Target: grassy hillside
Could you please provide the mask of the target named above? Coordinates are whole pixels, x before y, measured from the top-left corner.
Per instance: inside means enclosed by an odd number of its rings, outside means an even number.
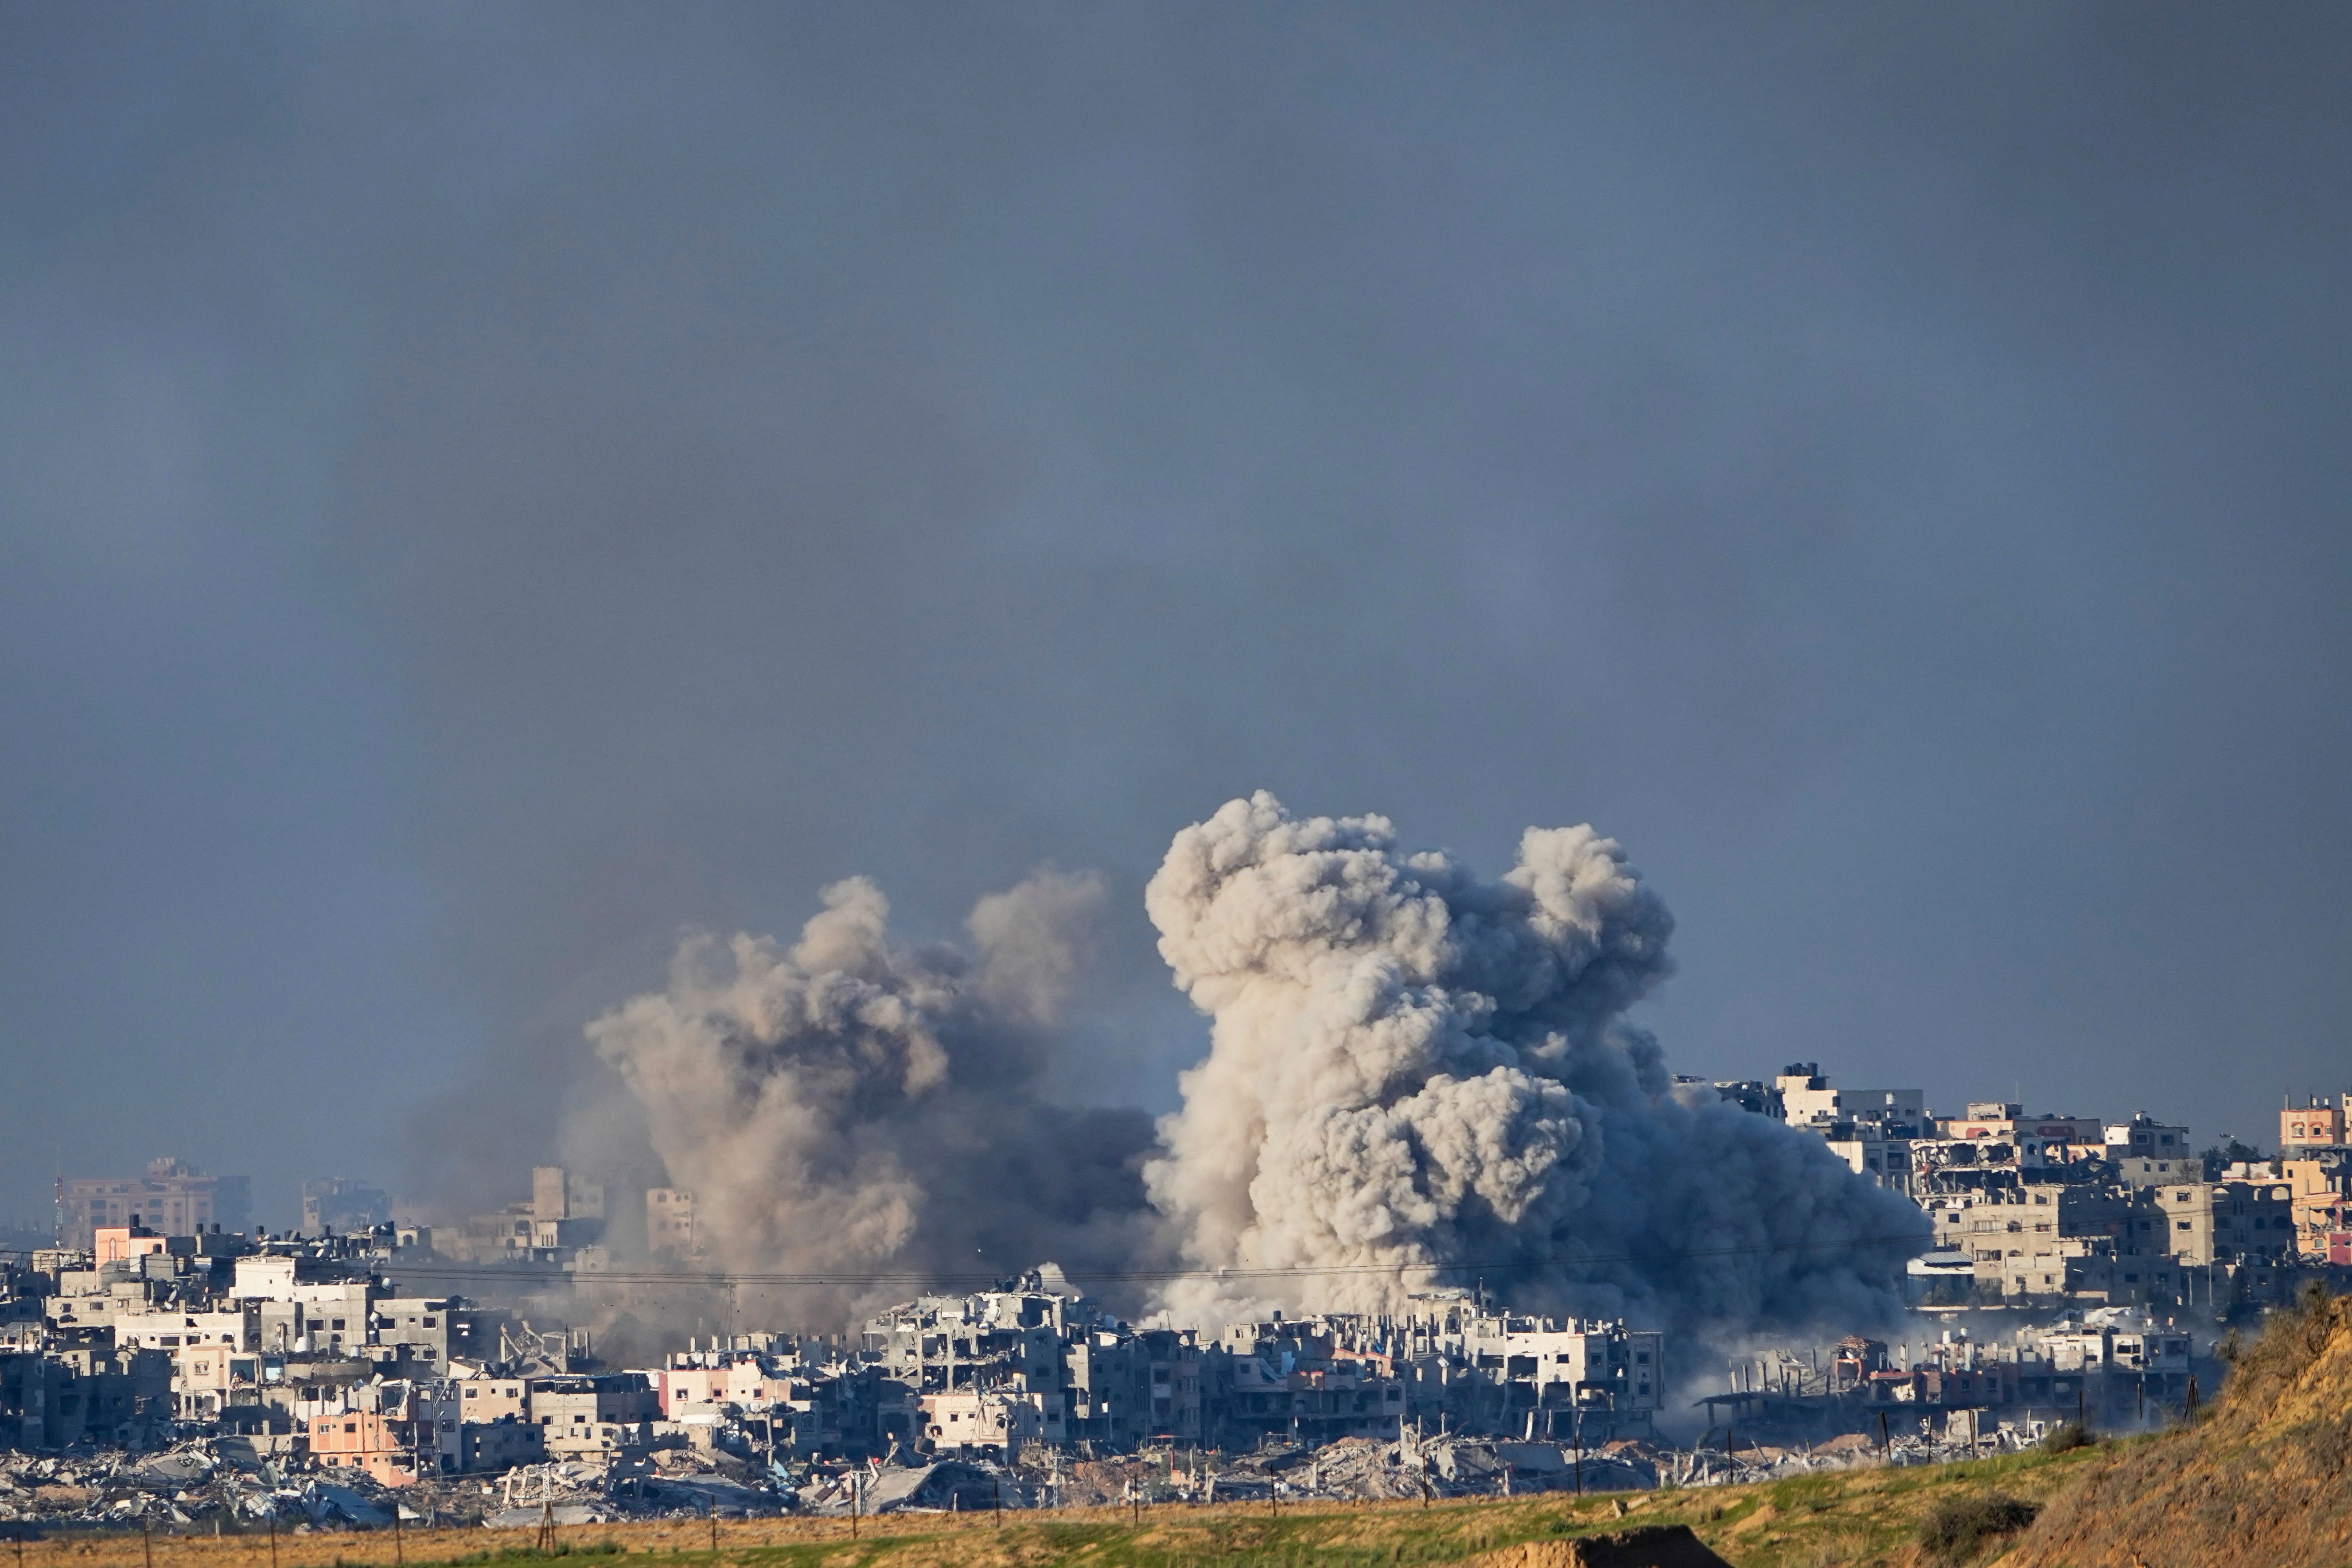
[[[2352,1297],[2313,1298],[2298,1311],[2275,1317],[2260,1341],[2238,1355],[2224,1397],[2199,1425],[2102,1455],[2020,1540],[2001,1568],[2343,1568],[2352,1562]]]

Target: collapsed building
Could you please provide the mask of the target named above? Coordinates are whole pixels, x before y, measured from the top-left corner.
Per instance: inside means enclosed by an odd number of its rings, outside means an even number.
[[[2150,1427],[2195,1411],[2200,1377],[2209,1394],[2227,1368],[2209,1356],[2200,1358],[2192,1333],[2129,1310],[2067,1313],[2048,1325],[2017,1328],[2005,1338],[1976,1339],[1967,1328],[1944,1329],[1937,1339],[1895,1344],[1856,1334],[1840,1341],[1825,1360],[1819,1351],[1773,1350],[1744,1356],[1727,1368],[1728,1387],[1698,1401],[1719,1426],[1825,1440],[1836,1434],[1940,1437],[1973,1444],[2003,1430],[2035,1435],[2066,1420],[2110,1430]]]
[[[1085,1298],[1045,1289],[1032,1276],[1025,1288],[920,1299],[874,1316],[859,1333],[858,1353],[907,1390],[914,1429],[877,1434],[925,1453],[1012,1455],[1031,1442],[1121,1450],[1156,1442],[1234,1450],[1277,1441],[1315,1445],[1349,1437],[1394,1437],[1407,1423],[1550,1437],[1587,1432],[1597,1439],[1652,1431],[1665,1397],[1664,1336],[1610,1321],[1560,1321],[1495,1311],[1466,1292],[1419,1296],[1403,1314],[1331,1313],[1234,1323],[1216,1331],[1123,1324]]]

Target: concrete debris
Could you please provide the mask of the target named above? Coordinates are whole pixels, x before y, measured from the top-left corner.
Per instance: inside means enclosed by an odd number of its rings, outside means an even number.
[[[486,1527],[506,1529],[533,1528],[550,1522],[559,1526],[614,1522],[625,1516],[617,1509],[599,1503],[566,1503],[562,1505],[506,1509],[486,1516],[482,1521]]]
[[[40,1457],[0,1452],[0,1521],[50,1529],[146,1525],[174,1531],[218,1524],[235,1531],[269,1523],[310,1531],[389,1529],[394,1513],[415,1523],[538,1524],[551,1505],[559,1523],[656,1517],[759,1517],[790,1511],[795,1494],[765,1478],[746,1479],[743,1464],[730,1456],[731,1476],[704,1457],[677,1456],[656,1475],[614,1464],[571,1462],[519,1468],[489,1484],[478,1476],[454,1476],[391,1489],[360,1471],[282,1481],[276,1466],[265,1462],[246,1468],[211,1449],[228,1445],[197,1442],[151,1455],[86,1453]]]

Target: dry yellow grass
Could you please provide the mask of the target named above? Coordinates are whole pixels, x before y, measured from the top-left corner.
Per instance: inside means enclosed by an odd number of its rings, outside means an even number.
[[[2008,1568],[2335,1568],[2352,1563],[2352,1297],[2313,1298],[2299,1311],[2276,1317],[2261,1341],[2240,1358],[2222,1400],[2199,1426],[2106,1454],[2048,1510],[2001,1563]]]
[[[1685,1523],[1738,1568],[1826,1568],[1830,1564],[1906,1563],[1918,1521],[1939,1499],[1990,1486],[2036,1499],[2052,1494],[2097,1450],[2063,1456],[2029,1455],[1948,1467],[1827,1473],[1761,1486],[1593,1496],[1415,1502],[1284,1504],[1277,1519],[1265,1503],[1147,1507],[1139,1518],[1119,1508],[946,1516],[897,1515],[862,1521],[853,1541],[849,1521],[793,1519],[719,1523],[715,1554],[707,1521],[681,1520],[559,1528],[558,1552],[591,1560],[563,1568],[592,1568],[598,1555],[673,1559],[684,1568],[1021,1568],[1071,1562],[1090,1568],[1195,1568],[1217,1563],[1276,1568],[1382,1568],[1387,1565],[1457,1563],[1500,1548],[1654,1523]],[[152,1568],[391,1568],[476,1562],[508,1568],[545,1562],[532,1553],[533,1530],[428,1531],[281,1534],[274,1564],[265,1536],[154,1538]],[[148,1568],[145,1543],[137,1533],[29,1542],[23,1568]]]

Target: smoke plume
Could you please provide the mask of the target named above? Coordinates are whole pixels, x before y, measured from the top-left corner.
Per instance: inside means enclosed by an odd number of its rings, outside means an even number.
[[[666,990],[635,998],[590,1026],[595,1050],[618,1075],[672,1184],[692,1189],[710,1260],[733,1271],[837,1274],[845,1283],[771,1298],[803,1327],[834,1324],[931,1279],[1058,1261],[1078,1280],[1181,1258],[1192,1269],[1156,1302],[1175,1321],[1212,1323],[1271,1308],[1388,1310],[1413,1289],[1483,1279],[1513,1305],[1722,1333],[1810,1322],[1867,1323],[1898,1310],[1901,1265],[1925,1227],[1914,1206],[1855,1176],[1818,1139],[1726,1104],[1678,1101],[1656,1041],[1623,1014],[1670,973],[1671,916],[1612,842],[1587,826],[1528,830],[1512,869],[1487,882],[1444,853],[1401,853],[1383,817],[1297,818],[1263,792],[1178,833],[1145,898],[1176,983],[1212,1020],[1208,1056],[1180,1078],[1182,1107],[1153,1131],[1141,1110],[1064,1109],[1039,1092],[1062,1041],[1057,1019],[1103,890],[1093,877],[1042,874],[979,903],[967,922],[971,951],[894,946],[882,893],[862,878],[833,885],[796,942],[696,936],[679,949]]]
[[[1146,897],[1176,983],[1213,1021],[1210,1055],[1181,1077],[1183,1108],[1160,1124],[1161,1151],[1144,1171],[1152,1202],[1178,1228],[1184,1255],[1202,1268],[1299,1272],[1180,1283],[1165,1298],[1172,1317],[1210,1321],[1263,1306],[1389,1308],[1419,1284],[1465,1284],[1472,1265],[1516,1307],[1616,1315],[1674,1327],[1874,1319],[1896,1310],[1904,1246],[1877,1243],[1925,1231],[1914,1206],[1855,1176],[1817,1139],[1729,1106],[1678,1103],[1656,1041],[1622,1015],[1669,973],[1670,915],[1611,842],[1588,826],[1528,830],[1509,872],[1486,882],[1444,853],[1402,854],[1381,816],[1297,818],[1263,791],[1178,834]]]
[[[698,1230],[713,1264],[747,1272],[838,1273],[846,1284],[769,1291],[770,1305],[803,1328],[835,1325],[867,1305],[912,1294],[912,1279],[858,1282],[858,1276],[1006,1273],[1049,1258],[1080,1268],[1124,1263],[1136,1253],[1144,1209],[1138,1167],[1151,1131],[1140,1110],[1060,1108],[1038,1094],[1057,1042],[1057,1015],[1103,890],[1095,877],[1043,873],[978,903],[968,922],[974,951],[893,946],[883,894],[863,878],[834,884],[793,945],[747,935],[689,938],[677,953],[666,990],[635,998],[590,1025],[588,1037],[638,1104],[671,1184],[693,1191]]]

